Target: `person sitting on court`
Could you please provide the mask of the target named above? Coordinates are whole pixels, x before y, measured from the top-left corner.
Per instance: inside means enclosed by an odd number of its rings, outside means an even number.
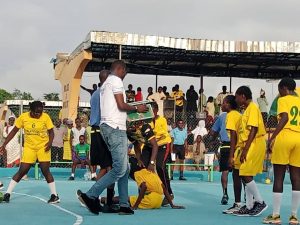
[[[138,195],[129,196],[128,200],[133,210],[140,209],[156,209],[161,208],[164,195],[173,209],[184,209],[184,206],[178,206],[173,204],[172,199],[166,187],[165,187],[157,174],[144,168],[138,167],[138,161],[136,158],[132,158],[131,163],[131,168],[129,176],[135,181],[138,187]],[[113,198],[114,204],[118,204],[119,200],[118,196]],[[101,198],[101,202],[105,202],[105,198]]]
[[[75,156],[73,160],[72,168],[72,172],[70,178],[69,176],[69,180],[74,180],[75,178],[75,170],[78,164],[81,164],[82,167],[88,165],[92,173],[89,157],[89,151],[90,147],[89,145],[85,143],[85,135],[80,135],[79,140],[80,143],[75,146]]]

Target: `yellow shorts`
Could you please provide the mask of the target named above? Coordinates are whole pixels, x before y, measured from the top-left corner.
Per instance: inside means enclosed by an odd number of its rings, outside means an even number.
[[[249,149],[246,159],[247,160],[243,163],[240,162],[240,157],[242,150],[242,148],[238,148],[235,153],[235,158],[234,165],[235,169],[239,169],[239,175],[242,176],[254,176],[258,174],[258,173],[262,173],[263,169],[263,165],[266,151],[266,141],[264,136],[258,138],[255,138],[253,141]]]
[[[149,194],[145,194],[145,195],[138,207],[138,208],[143,209],[154,209],[161,208],[162,203],[163,199],[163,197],[162,195],[155,192],[150,192]],[[131,196],[129,197],[130,201],[130,205],[133,206],[138,198],[138,196]]]
[[[300,167],[300,133],[291,130],[285,129],[283,129],[278,135],[275,140],[272,152],[271,162],[274,164],[287,165],[295,166],[296,167]]]
[[[34,164],[37,160],[40,162],[50,162],[51,160],[51,150],[50,150],[47,152],[46,153],[44,149],[36,150],[35,150],[24,147],[23,153],[22,156],[21,162],[26,163]]]

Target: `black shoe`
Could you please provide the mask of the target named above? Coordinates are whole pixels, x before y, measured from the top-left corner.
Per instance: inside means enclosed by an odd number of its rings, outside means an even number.
[[[170,180],[174,180],[173,175],[170,179]]]
[[[0,183],[0,189],[1,191],[4,187],[3,183]]]
[[[133,215],[134,213],[134,211],[129,207],[120,207],[119,214],[120,215]]]
[[[3,202],[9,203],[10,199],[10,194],[9,193],[5,193],[3,197]]]
[[[246,205],[242,207],[241,206],[240,210],[239,210],[235,212],[233,212],[233,215],[242,217],[249,216],[250,216],[251,209],[250,211],[246,206]]]
[[[254,205],[249,214],[251,216],[258,216],[262,214],[262,212],[264,212],[268,207],[265,202],[259,203],[260,202],[255,202]]]
[[[58,195],[51,194],[50,199],[48,201],[49,204],[55,204],[60,202],[60,200],[58,196]]]
[[[181,176],[180,175],[179,180],[186,181],[187,179],[185,177]]]
[[[100,205],[99,198],[97,203],[97,199],[92,199],[88,197],[85,193],[81,193],[79,197],[78,198],[88,209],[91,213],[98,215],[99,215],[100,207]]]
[[[106,204],[102,207],[101,211],[104,213],[119,213],[120,209],[116,208],[112,206],[110,206]]]
[[[228,203],[229,198],[227,194],[224,194],[222,198],[221,203],[223,205],[227,205]]]
[[[97,181],[96,177],[92,177],[94,178],[91,178],[91,181]]]
[[[74,180],[76,179],[72,176],[70,176],[68,180],[71,180],[69,181]]]

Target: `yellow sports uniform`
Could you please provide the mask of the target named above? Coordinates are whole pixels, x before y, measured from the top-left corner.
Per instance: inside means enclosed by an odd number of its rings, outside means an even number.
[[[24,148],[21,162],[26,163],[35,163],[37,159],[40,162],[47,162],[51,161],[51,152],[50,150],[46,152],[45,148],[49,140],[48,130],[52,129],[54,126],[51,119],[47,113],[43,113],[39,119],[33,118],[31,117],[29,111],[20,115],[19,117],[15,122],[15,126],[20,129],[23,128],[24,130]]]
[[[63,152],[63,160],[72,160],[72,156],[71,139],[71,129],[70,129],[66,127],[66,128],[63,140],[64,141]]]
[[[172,98],[174,98],[176,106],[183,106],[183,104],[184,102],[182,97],[184,97],[184,95],[182,91],[180,90],[178,91],[172,92],[170,96]]]
[[[279,121],[281,119],[280,114],[284,113],[288,113],[288,121],[284,127],[275,139],[274,145],[272,151],[272,155],[271,160],[273,164],[287,165],[288,164],[296,167],[300,167],[300,141],[299,143],[300,137],[300,99],[298,96],[289,95],[278,98],[278,110],[277,108],[278,116]]]
[[[138,207],[138,208],[143,209],[153,209],[160,208],[163,200],[163,192],[162,183],[159,177],[156,173],[151,172],[146,169],[141,170],[134,173],[135,180],[139,188],[144,181],[146,183],[147,189],[144,197]],[[138,196],[130,196],[130,205],[133,206],[138,198]]]
[[[156,138],[157,144],[160,146],[165,145],[169,143],[171,143],[172,140],[170,135],[168,131],[167,122],[165,118],[160,116],[159,117],[155,119],[155,121],[150,123],[151,128],[152,128]]]
[[[255,103],[251,102],[246,109],[241,117],[241,121],[238,133],[238,143],[236,152],[235,163],[235,168],[239,169],[240,176],[254,176],[263,171],[263,165],[266,149],[266,142],[264,137],[266,133],[262,116],[260,111],[258,107]],[[248,139],[250,133],[251,127],[257,127],[258,129],[255,138],[251,144],[247,154],[246,161],[243,163],[240,162],[240,157],[243,149]]]
[[[227,112],[226,121],[226,128],[228,135],[229,139],[230,137],[230,132],[231,130],[236,132],[237,136],[238,136],[241,120],[242,116],[241,113],[235,110],[233,110],[228,113]],[[238,155],[238,151],[235,151],[234,154],[234,162],[238,162],[240,161],[237,159]],[[239,163],[236,164],[238,165],[234,165],[235,170],[236,169],[239,169]],[[238,146],[239,145],[236,145],[236,149]]]

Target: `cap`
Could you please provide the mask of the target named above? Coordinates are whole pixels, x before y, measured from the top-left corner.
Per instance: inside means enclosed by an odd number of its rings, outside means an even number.
[[[70,119],[68,119],[66,123],[69,125],[73,124],[73,121]]]

